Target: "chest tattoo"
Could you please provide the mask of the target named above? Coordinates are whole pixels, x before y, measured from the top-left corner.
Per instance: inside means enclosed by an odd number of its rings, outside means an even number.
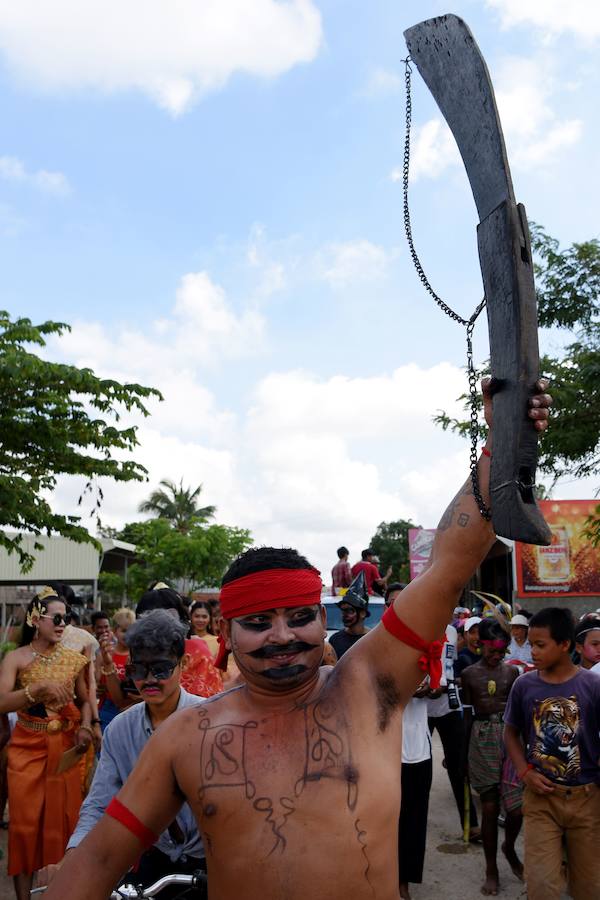
[[[201,733],[200,760],[201,779],[198,796],[204,821],[214,815],[220,804],[214,792],[227,788],[242,789],[244,797],[269,827],[273,842],[268,854],[285,851],[287,843],[284,827],[297,808],[298,800],[310,783],[329,778],[344,783],[346,808],[351,812],[355,810],[358,798],[359,772],[352,759],[348,723],[339,703],[324,697],[286,713],[248,720],[242,724],[212,723],[209,709],[199,711],[199,729]]]

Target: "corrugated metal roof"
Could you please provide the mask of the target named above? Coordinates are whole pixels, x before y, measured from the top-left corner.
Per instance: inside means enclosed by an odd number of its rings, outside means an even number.
[[[92,544],[81,544],[60,536],[36,536],[23,534],[22,548],[36,557],[33,567],[25,575],[21,571],[18,556],[15,552],[9,555],[5,547],[0,547],[0,582],[24,582],[28,583],[51,580],[71,582],[92,581],[98,578],[100,562],[100,554]],[[44,545],[44,550],[40,551],[33,549],[36,542]]]

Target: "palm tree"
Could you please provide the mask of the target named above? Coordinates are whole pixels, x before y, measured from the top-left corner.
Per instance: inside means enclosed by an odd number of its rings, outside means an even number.
[[[198,485],[195,490],[183,487],[183,483],[181,479],[179,486],[169,479],[164,479],[160,481],[160,487],[152,492],[149,498],[141,503],[138,508],[141,513],[152,513],[155,517],[167,519],[175,529],[183,533],[188,532],[194,524],[203,523],[214,517],[217,508],[213,505],[198,507],[197,502],[202,491],[202,484]]]

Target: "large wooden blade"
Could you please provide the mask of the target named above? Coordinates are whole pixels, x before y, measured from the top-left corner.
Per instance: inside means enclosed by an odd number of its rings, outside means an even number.
[[[516,205],[501,125],[488,69],[470,30],[461,19],[453,15],[445,15],[421,23],[407,30],[405,36],[411,57],[431,92],[452,131],[463,159],[479,215],[478,238],[479,254],[487,306],[492,374],[499,386],[493,400],[494,418],[494,448],[491,471],[492,519],[497,535],[534,544],[549,544],[551,533],[537,505],[533,491],[537,461],[537,436],[527,415],[529,398],[535,393],[535,384],[539,377],[539,359],[536,300],[530,242],[524,208]]]

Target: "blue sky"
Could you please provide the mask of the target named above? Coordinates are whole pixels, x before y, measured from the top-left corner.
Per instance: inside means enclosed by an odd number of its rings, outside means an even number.
[[[404,28],[448,9],[436,2],[218,0],[95,2],[10,3],[0,0],[0,88],[4,121],[0,155],[0,255],[4,306],[13,313],[69,321],[73,333],[49,347],[52,357],[90,366],[104,375],[156,385],[167,398],[140,427],[139,459],[149,467],[151,484],[107,489],[102,519],[116,525],[135,518],[137,503],[162,476],[204,486],[206,501],[218,505],[218,520],[251,528],[258,543],[290,543],[328,569],[341,542],[358,554],[380,521],[403,516],[432,527],[467,467],[466,445],[430,424],[436,408],[452,409],[463,388],[464,333],[435,309],[412,270],[402,231],[401,186],[396,176],[402,161]],[[528,214],[564,243],[596,237],[599,184],[597,114],[599,13],[592,3],[551,0],[461,2],[452,6],[469,24],[487,60],[495,84],[518,199],[526,203]],[[435,289],[465,314],[481,297],[473,202],[466,178],[431,97],[415,73],[412,205],[416,242]],[[65,480],[55,494],[58,508],[72,513],[79,485]],[[590,496],[594,484],[559,485],[555,496]],[[476,335],[477,356],[487,356],[485,322]],[[552,350],[563,338],[544,333],[541,347]]]

